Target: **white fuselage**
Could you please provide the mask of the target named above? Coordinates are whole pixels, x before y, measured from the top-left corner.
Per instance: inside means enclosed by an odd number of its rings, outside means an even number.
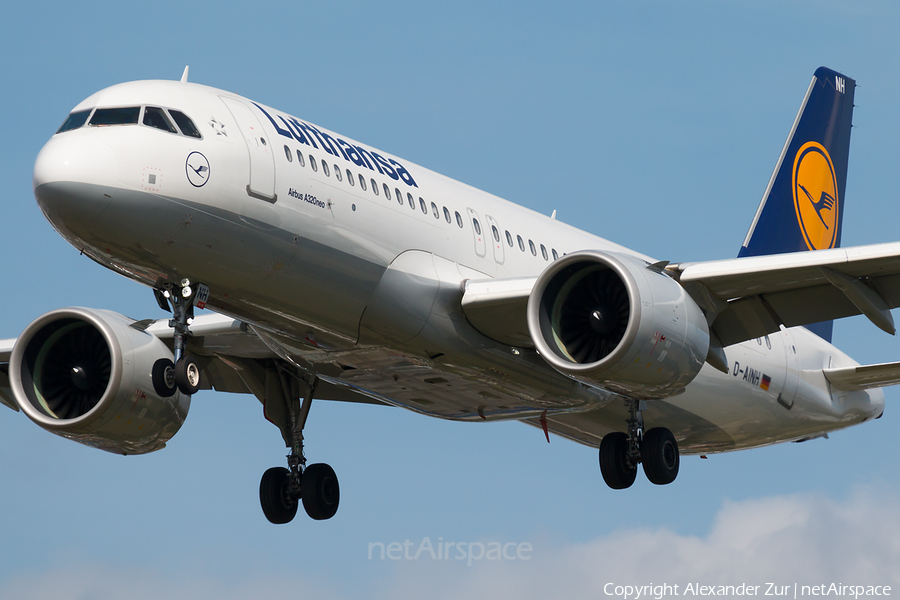
[[[201,139],[144,125],[85,126],[54,135],[39,154],[34,171],[35,194],[47,218],[70,243],[100,263],[148,286],[187,278],[210,286],[209,308],[259,326],[289,353],[333,369],[324,371],[331,381],[365,390],[383,401],[437,417],[468,420],[521,418],[534,424],[543,412],[552,431],[595,447],[609,431],[624,429],[627,412],[622,397],[574,381],[550,368],[534,351],[497,343],[472,328],[458,309],[464,280],[536,276],[559,255],[587,249],[626,253],[650,260],[628,249],[304,121],[224,91],[188,83],[147,81],[113,86],[86,99],[74,111],[99,107],[161,107],[180,110],[194,120]],[[683,453],[725,451],[811,437],[879,416],[884,408],[881,391],[842,392],[830,389],[821,369],[855,364],[848,356],[801,327],[726,348],[728,375],[706,365],[682,395],[649,403],[644,421],[664,425],[676,435]]]

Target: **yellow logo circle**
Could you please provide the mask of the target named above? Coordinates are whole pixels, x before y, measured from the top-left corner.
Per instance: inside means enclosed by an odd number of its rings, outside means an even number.
[[[793,167],[793,196],[796,215],[807,246],[810,250],[833,248],[836,244],[840,205],[834,168],[827,150],[817,142],[806,142],[797,153]]]

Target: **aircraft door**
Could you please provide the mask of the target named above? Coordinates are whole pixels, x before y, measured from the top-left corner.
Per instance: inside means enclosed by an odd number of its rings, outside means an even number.
[[[505,259],[505,255],[501,231],[499,226],[494,218],[486,214],[485,217],[490,231],[485,231],[485,237],[489,240],[492,245],[494,258],[497,264],[503,264]]]
[[[273,203],[277,200],[275,190],[275,164],[271,144],[260,122],[249,106],[238,100],[222,96],[221,98],[228,108],[236,121],[248,149],[250,169],[247,191],[249,195]]]
[[[472,228],[474,237],[476,254],[480,257],[485,257],[486,253],[486,241],[485,236],[491,234],[484,231],[484,226],[479,218],[477,212],[470,208],[466,208],[469,220],[469,224]]]

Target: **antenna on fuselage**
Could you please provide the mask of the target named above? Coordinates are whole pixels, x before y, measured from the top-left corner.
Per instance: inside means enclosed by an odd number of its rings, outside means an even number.
[[[181,82],[188,82],[189,66],[185,66],[185,68],[181,77]]]

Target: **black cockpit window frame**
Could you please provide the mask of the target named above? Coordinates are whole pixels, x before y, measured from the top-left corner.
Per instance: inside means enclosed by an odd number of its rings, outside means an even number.
[[[167,109],[170,115],[177,125],[183,135],[200,139],[202,139],[202,136],[190,118],[184,113],[180,111],[172,109]]]
[[[89,126],[96,127],[126,125],[134,125],[138,124],[141,111],[141,106],[129,106],[125,107],[105,108],[97,108],[91,117],[89,122]]]
[[[85,109],[87,110],[76,111],[69,114],[64,122],[57,131],[56,133],[60,133],[76,129],[82,127],[87,121],[93,109]]]
[[[141,123],[146,126],[152,127],[169,133],[178,134],[177,130],[162,108],[153,106],[146,106],[143,111],[143,115],[141,119]]]

